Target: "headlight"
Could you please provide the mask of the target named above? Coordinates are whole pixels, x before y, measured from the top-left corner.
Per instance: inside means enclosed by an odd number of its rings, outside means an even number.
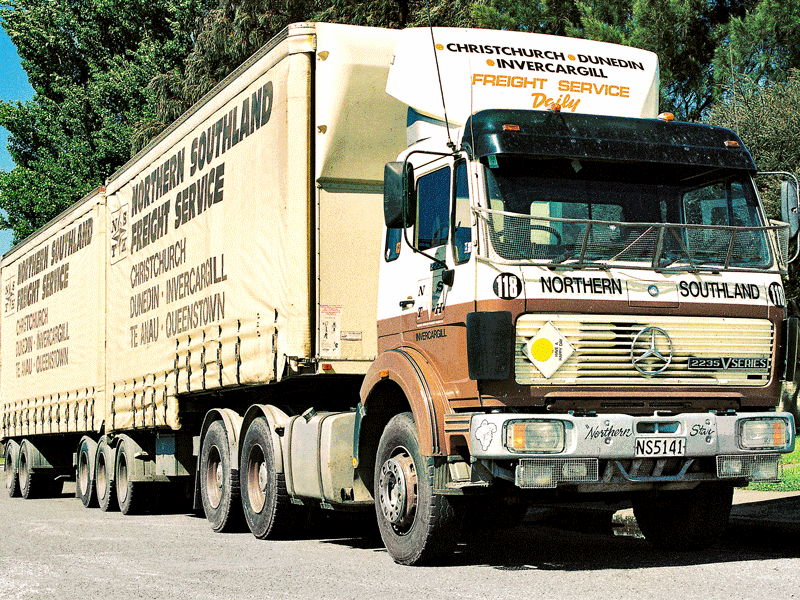
[[[565,446],[565,428],[563,422],[555,420],[527,421],[509,421],[506,426],[506,447],[513,452],[538,453],[559,453],[563,451]]]
[[[790,439],[787,420],[775,418],[765,418],[762,419],[741,420],[739,433],[741,446],[744,449],[756,450],[757,449],[766,449],[779,450],[787,447]]]

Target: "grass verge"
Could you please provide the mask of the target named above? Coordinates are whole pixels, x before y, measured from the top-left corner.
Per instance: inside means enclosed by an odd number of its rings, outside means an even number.
[[[790,491],[800,491],[800,445],[791,453],[784,455],[782,459],[783,465],[783,480],[779,483],[750,483],[746,489],[760,491],[779,491],[783,492]]]

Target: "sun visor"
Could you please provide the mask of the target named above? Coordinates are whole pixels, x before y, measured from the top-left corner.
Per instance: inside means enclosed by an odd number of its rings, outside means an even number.
[[[655,54],[644,50],[595,41],[531,33],[452,28],[415,28],[402,31],[396,48],[386,87],[386,92],[423,115],[444,121],[442,94],[445,98],[447,117],[451,125],[463,125],[470,115],[487,108],[504,108],[548,110],[557,105],[564,111],[589,114],[652,118],[658,114],[658,61]],[[439,63],[442,86],[437,81],[436,59]]]

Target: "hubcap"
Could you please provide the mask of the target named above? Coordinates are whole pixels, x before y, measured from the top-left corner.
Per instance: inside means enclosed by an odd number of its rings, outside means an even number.
[[[90,478],[89,473],[88,458],[85,452],[81,452],[80,456],[78,474],[79,472],[78,480],[81,493],[85,495],[88,491]]]
[[[10,490],[14,483],[14,478],[16,474],[13,467],[13,462],[10,450],[6,454],[4,464],[6,487]]]
[[[265,505],[267,491],[269,483],[269,477],[263,450],[260,446],[256,444],[251,448],[248,459],[247,472],[247,493],[250,506],[255,513],[260,513]]]
[[[98,498],[102,501],[106,498],[107,477],[105,456],[102,452],[97,458],[97,471],[96,475],[97,481],[96,485],[97,487]]]
[[[123,454],[120,458],[119,467],[117,475],[117,493],[119,500],[123,503],[126,501],[128,493],[128,482],[127,463]]]
[[[224,483],[224,475],[221,463],[221,457],[218,448],[215,446],[209,449],[208,458],[206,468],[206,475],[205,479],[206,485],[206,491],[209,503],[215,509],[219,507],[222,498],[222,494]]]
[[[28,472],[27,457],[21,453],[19,458],[18,475],[20,487],[23,489],[27,486],[28,482]]]
[[[387,520],[397,531],[402,532],[407,530],[413,522],[417,504],[417,477],[412,458],[404,452],[385,461],[381,468],[379,482],[379,502],[382,513]]]

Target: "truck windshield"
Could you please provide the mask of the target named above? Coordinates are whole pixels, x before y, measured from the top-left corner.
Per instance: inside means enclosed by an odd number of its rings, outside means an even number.
[[[766,269],[772,264],[767,232],[749,176],[746,172],[672,165],[637,164],[557,159],[536,159],[506,156],[492,156],[486,161],[485,176],[488,207],[478,210],[495,259],[507,261],[558,263],[577,267],[609,263],[624,266],[664,270],[721,269]]]

